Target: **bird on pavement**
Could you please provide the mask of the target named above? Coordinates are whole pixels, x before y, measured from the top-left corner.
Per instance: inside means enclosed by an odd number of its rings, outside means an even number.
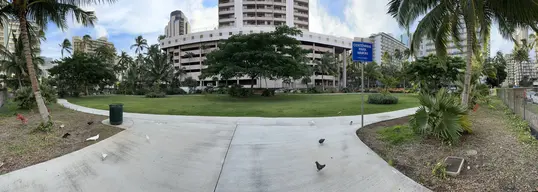
[[[99,134],[97,134],[97,135],[86,139],[86,141],[95,141],[99,139]]]
[[[71,135],[70,134],[70,133],[65,133],[62,137],[62,138],[66,138]]]
[[[320,138],[318,142],[320,143],[318,144],[323,144],[325,140],[326,139],[322,138],[321,139]]]
[[[322,170],[326,165],[326,164],[321,165],[317,160],[315,163],[316,165],[316,169],[317,167],[318,172]]]
[[[354,124],[353,123],[353,121],[350,121],[350,125]]]
[[[86,123],[89,125],[91,125],[95,122],[92,121],[90,121]]]

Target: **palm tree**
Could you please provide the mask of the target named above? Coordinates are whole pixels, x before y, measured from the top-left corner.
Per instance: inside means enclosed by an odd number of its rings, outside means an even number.
[[[172,76],[174,72],[173,64],[170,60],[168,54],[164,52],[162,52],[157,44],[156,44],[149,47],[147,55],[145,59],[145,69],[149,78],[151,78],[149,82],[166,82],[168,77]]]
[[[163,40],[167,37],[164,35],[159,35],[158,38],[159,41]]]
[[[379,65],[375,62],[368,62],[364,67],[364,76],[366,81],[368,82],[366,84],[368,89],[369,87],[370,89],[371,85],[370,80],[374,81],[378,79],[380,76],[380,72]]]
[[[325,74],[330,75],[334,75],[336,72],[336,60],[333,55],[332,53],[324,53],[321,58],[320,60],[316,60],[316,66],[315,68],[316,72],[320,73],[322,78],[322,88],[325,92],[325,87],[324,76]]]
[[[14,0],[10,1],[2,1],[0,11],[0,17],[4,23],[8,17],[13,17],[19,20],[24,52],[29,76],[34,94],[42,120],[44,124],[49,123],[49,114],[40,92],[32,57],[31,50],[28,26],[28,18],[31,18],[41,28],[46,29],[48,23],[51,22],[55,24],[61,29],[65,29],[67,25],[66,18],[68,15],[73,17],[80,23],[86,26],[92,26],[96,20],[96,17],[92,11],[85,11],[79,7],[97,3],[107,2],[111,3],[117,0],[73,0],[69,1],[63,0]]]
[[[71,42],[66,38],[67,39],[64,39],[62,43],[58,45],[61,47],[61,55],[63,59],[64,51],[70,54],[71,54],[72,50],[73,50]]]
[[[14,44],[14,51],[12,52],[4,46],[0,45],[0,56],[3,60],[0,60],[0,69],[9,75],[14,74],[19,84],[19,88],[24,86],[23,80],[25,82],[29,80],[27,67],[26,65],[25,58],[22,41],[13,34],[12,40]],[[38,56],[41,50],[37,47],[32,47],[32,58],[34,62],[34,67],[38,75],[41,75],[42,72],[38,66],[44,64],[44,59]],[[32,38],[32,43],[36,43],[36,39]]]
[[[526,40],[522,38],[521,43],[517,43],[512,52],[512,59],[519,64],[520,77],[521,76],[523,76],[522,71],[522,63],[524,62],[528,62],[530,61],[529,54],[530,48]],[[515,74],[515,70],[513,70],[514,80],[514,85],[516,85]]]
[[[87,34],[83,36],[82,40],[82,44],[81,51],[84,52],[85,52],[86,49],[88,45],[91,40],[92,39],[90,35]]]
[[[538,37],[536,33],[529,35],[529,42],[530,40],[529,44],[533,47],[535,48],[535,58],[538,59]]]
[[[133,59],[124,51],[122,51],[120,55],[118,57],[118,62],[116,66],[115,67],[115,71],[120,74],[121,79],[123,79],[125,75],[125,70],[127,70],[130,65],[131,64],[133,63]]]
[[[487,43],[489,38],[491,23],[496,22],[503,37],[509,39],[515,30],[515,27],[530,27],[537,29],[535,22],[538,20],[538,4],[531,0],[521,0],[517,1],[509,0],[427,0],[421,1],[399,0],[390,0],[389,5],[388,13],[392,15],[401,26],[407,27],[417,19],[421,18],[413,35],[411,46],[411,51],[415,52],[424,36],[434,41],[437,54],[440,58],[446,59],[447,55],[447,46],[450,38],[459,46],[461,41],[459,29],[465,29],[466,33],[466,66],[464,86],[461,99],[463,105],[467,105],[469,100],[469,92],[471,81],[473,55],[479,57],[480,48],[476,30],[479,28],[481,42]],[[482,48],[488,48],[487,44]]]
[[[136,48],[135,51],[135,53],[140,54],[145,48],[147,49],[148,47],[147,40],[142,37],[144,36],[140,35],[135,38],[135,44],[131,45],[130,49]]]

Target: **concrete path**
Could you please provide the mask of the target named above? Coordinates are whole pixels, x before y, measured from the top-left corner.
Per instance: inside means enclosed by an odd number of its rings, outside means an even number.
[[[332,191],[428,191],[428,190],[394,169],[357,138],[355,131],[360,125],[360,116],[313,118],[266,118],[244,117],[209,117],[154,115],[130,113],[124,113],[125,122],[122,126],[125,130],[105,140],[80,150],[49,161],[0,176],[0,191],[52,191],[56,192],[87,191],[138,191],[211,192],[298,191],[311,192]],[[365,124],[411,115],[417,109],[407,109],[393,112],[365,115]],[[58,102],[68,108],[88,113],[108,115],[107,111],[87,108],[68,103],[65,99]],[[316,172],[315,161],[328,165],[322,171]],[[326,138],[325,144],[320,146],[317,142],[319,138]],[[100,159],[103,152],[109,155],[105,160]],[[355,125],[348,125],[352,120]]]

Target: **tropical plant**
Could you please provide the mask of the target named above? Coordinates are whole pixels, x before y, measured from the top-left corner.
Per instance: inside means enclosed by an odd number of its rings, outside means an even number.
[[[18,103],[18,107],[21,109],[32,109],[36,107],[37,107],[36,102],[36,101],[32,92],[32,88],[30,87],[21,87],[15,91],[14,97],[13,100]],[[44,99],[45,97],[45,102],[48,104],[52,103],[56,103],[57,99],[56,95],[56,91],[51,87],[46,85],[41,84],[40,88],[42,91]]]
[[[82,24],[85,26],[92,26],[96,20],[96,17],[92,11],[85,11],[79,7],[104,2],[114,2],[117,0],[72,0],[68,1],[64,0],[15,0],[11,1],[1,1],[0,17],[2,22],[6,22],[8,17],[16,18],[20,24],[21,33],[28,72],[31,82],[32,87],[41,117],[43,124],[49,124],[49,115],[39,89],[38,82],[32,58],[29,32],[28,25],[29,27],[28,19],[32,19],[41,28],[45,30],[49,22],[56,24],[58,28],[65,29],[67,26],[66,19],[68,15],[76,19],[77,22]]]
[[[147,56],[145,59],[144,66],[145,73],[150,86],[153,86],[153,82],[169,82],[172,80],[167,78],[172,76],[174,72],[174,68],[173,64],[169,58],[170,58],[168,54],[162,51],[159,47],[160,46],[156,44],[150,46],[148,50]]]
[[[70,54],[71,54],[73,49],[72,46],[71,42],[66,38],[67,39],[64,39],[62,43],[58,45],[61,47],[61,55],[63,59],[64,56],[64,51]]]
[[[434,96],[426,93],[420,93],[419,100],[421,105],[415,114],[410,118],[410,124],[414,131],[424,136],[433,136],[435,137],[451,143],[458,143],[462,133],[466,131],[471,133],[470,124],[467,115],[467,110],[466,105],[462,105],[455,96],[451,95],[445,88],[441,88]]]
[[[370,94],[372,95],[368,95],[367,103],[372,104],[397,104],[398,102],[398,98],[392,95],[388,94]]]
[[[109,64],[114,64],[115,60],[117,56],[116,54],[116,50],[113,46],[104,45],[97,47],[94,51],[96,56],[103,59],[103,60]]]
[[[135,43],[131,45],[130,49],[136,48],[135,51],[135,53],[140,54],[146,49],[148,48],[147,40],[142,37],[144,36],[140,35],[135,38]]]
[[[93,38],[89,35],[87,34],[83,36],[81,46],[82,44],[81,51],[84,52],[86,52],[84,51],[88,48],[87,47],[90,43],[92,39]]]
[[[522,39],[521,42],[522,43],[517,43],[512,52],[512,59],[520,65],[518,65],[520,73],[522,73],[522,66],[523,62],[530,62],[529,52],[531,48],[527,42],[526,39]],[[513,73],[513,77],[515,77],[515,70],[513,70],[514,74]],[[515,78],[514,79],[514,85],[516,85]],[[520,76],[523,76],[523,74],[520,74]]]
[[[421,91],[430,94],[435,94],[438,90],[442,88],[446,88],[451,85],[452,85],[454,81],[458,80],[458,77],[462,72],[465,66],[464,62],[461,58],[457,57],[449,57],[444,61],[440,60],[437,56],[433,55],[428,55],[430,56],[420,58],[410,64],[407,68],[406,72],[409,77],[414,77],[410,80],[420,87]]]
[[[306,85],[307,88],[308,86],[308,84],[312,81],[310,77],[304,77],[301,79],[301,83],[305,85]]]
[[[324,76],[326,75],[330,75],[334,76],[337,72],[337,67],[336,60],[332,53],[324,53],[321,58],[320,60],[315,60],[316,65],[314,69],[315,69],[315,71],[321,75],[322,83],[322,90],[325,91],[325,83]]]
[[[118,57],[118,61],[116,65],[114,66],[114,70],[115,72],[120,74],[121,79],[123,79],[125,75],[125,72],[133,62],[134,62],[132,57],[128,55],[125,51],[122,51],[120,55]]]
[[[486,60],[483,67],[484,67],[483,75],[487,76],[486,77],[486,84],[487,84],[493,87],[499,87],[504,80],[505,80],[507,76],[506,67],[507,63],[503,56],[502,52],[499,51],[494,58],[490,58]]]
[[[182,85],[187,86],[189,89],[189,93],[193,93],[195,88],[199,85],[197,81],[191,77],[187,77],[182,83]]]
[[[424,36],[434,41],[437,54],[443,61],[447,56],[447,47],[449,42],[453,42],[459,47],[461,47],[461,33],[460,29],[465,29],[466,35],[466,59],[465,82],[461,99],[463,105],[467,105],[469,99],[471,80],[473,56],[480,57],[480,48],[485,49],[489,47],[487,44],[490,34],[491,25],[495,22],[499,28],[499,31],[504,38],[509,39],[517,26],[525,28],[530,27],[537,30],[536,23],[538,19],[538,4],[531,0],[522,0],[518,1],[508,0],[425,0],[418,1],[402,0],[390,0],[389,5],[388,13],[392,15],[401,26],[408,27],[419,18],[421,18],[413,35],[411,46],[411,51],[415,52]],[[479,33],[480,41],[478,41],[476,29],[479,29]],[[481,48],[479,42],[485,43]]]
[[[167,37],[164,35],[159,35],[158,38],[159,41],[161,41],[165,39]]]
[[[0,67],[0,71],[4,71],[9,76],[6,78],[10,78],[9,75],[14,75],[18,82],[18,88],[26,86],[30,79],[26,61],[26,56],[24,52],[23,43],[21,39],[16,37],[14,33],[11,39],[14,44],[14,48],[12,52],[4,46],[0,45]],[[33,47],[31,50],[31,55],[36,75],[40,76],[42,73],[40,66],[44,63],[44,58],[37,56],[41,53],[39,47]],[[32,43],[36,43],[36,39],[32,37]]]

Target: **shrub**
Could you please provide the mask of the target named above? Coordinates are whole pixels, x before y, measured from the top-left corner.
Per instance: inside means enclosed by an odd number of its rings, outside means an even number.
[[[267,97],[274,96],[275,94],[275,90],[273,89],[264,89],[261,95],[262,96]]]
[[[169,88],[166,90],[166,94],[168,95],[172,95],[187,94],[187,92],[180,88]]]
[[[324,92],[321,88],[317,87],[311,87],[307,89],[307,93],[309,94],[313,94],[324,93]]]
[[[217,94],[227,94],[227,92],[228,92],[226,88],[222,87],[220,87],[214,92]]]
[[[395,125],[397,126],[386,127],[379,130],[376,132],[381,135],[381,139],[393,145],[398,145],[406,142],[411,141],[416,139],[416,136],[412,129],[407,125]]]
[[[444,141],[448,141],[449,144],[459,142],[460,135],[464,132],[472,132],[469,120],[467,116],[467,109],[459,102],[458,98],[450,94],[446,89],[442,88],[433,96],[426,93],[420,93],[419,100],[421,105],[415,114],[410,118],[410,124],[414,131],[424,136],[429,136],[431,135]]]
[[[350,93],[354,92],[351,88],[345,87],[343,89],[342,87],[342,92],[345,93]]]
[[[149,98],[164,98],[166,96],[165,93],[161,92],[150,92],[144,95],[146,96],[144,97]]]
[[[150,92],[145,88],[138,88],[140,89],[136,89],[134,92],[135,95],[144,95]]]
[[[397,104],[398,102],[398,98],[394,96],[386,94],[370,94],[372,95],[368,95],[368,100],[366,101],[370,104]]]
[[[36,101],[31,87],[22,87],[15,92],[14,101],[17,102],[20,109],[31,109],[37,107]],[[56,92],[54,89],[49,86],[44,85],[40,85],[40,88],[41,94],[45,102],[45,104],[55,103],[57,100]]]
[[[247,97],[252,95],[252,90],[243,88],[241,85],[235,84],[231,86],[230,87],[228,90],[228,94],[233,97]]]

